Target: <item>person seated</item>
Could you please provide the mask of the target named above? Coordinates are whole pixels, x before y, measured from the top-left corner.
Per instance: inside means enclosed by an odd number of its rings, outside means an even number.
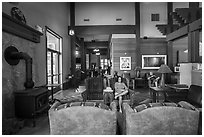
[[[158,87],[158,82],[160,78],[161,77],[158,77],[151,72],[150,73],[150,74],[148,78],[146,79],[148,79],[149,87]]]
[[[119,98],[119,112],[122,112],[122,97],[128,93],[128,88],[125,84],[125,83],[122,82],[122,77],[120,76],[119,75],[118,80],[115,84],[115,99]]]

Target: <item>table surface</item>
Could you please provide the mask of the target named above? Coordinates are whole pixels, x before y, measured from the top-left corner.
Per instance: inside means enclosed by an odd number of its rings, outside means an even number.
[[[187,85],[183,84],[167,84],[166,86],[170,88],[176,89],[176,90],[189,89]]]
[[[169,87],[151,87],[149,88],[157,92],[162,91],[172,91],[176,90]]]

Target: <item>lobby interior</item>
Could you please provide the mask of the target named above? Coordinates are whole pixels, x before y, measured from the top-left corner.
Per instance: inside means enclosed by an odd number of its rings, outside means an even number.
[[[30,135],[43,134],[97,134],[140,134],[202,134],[202,16],[202,2],[2,2],[2,134],[25,134]],[[78,131],[73,130],[75,122],[71,127],[64,123],[57,123],[56,115],[55,111],[66,106],[73,108],[79,101],[81,109],[92,106],[101,108],[109,107],[116,117],[116,122],[107,126],[113,130],[107,130],[104,125],[97,123],[94,128],[87,129],[83,126],[77,125]],[[151,119],[154,123],[153,128],[147,127],[148,131],[136,124],[127,122],[131,117],[134,121],[136,116],[126,114],[131,111],[139,113],[143,113],[156,104],[163,104],[159,108],[165,107],[172,107],[173,111],[176,109],[174,105],[179,106],[178,114],[182,115],[186,110],[180,112],[180,108],[184,106],[181,101],[185,101],[192,106],[195,113],[195,119],[189,111],[189,116],[172,118],[171,122],[167,121],[168,118],[161,116],[163,124],[169,125],[173,120],[178,119],[180,128],[173,133],[174,126],[166,127],[157,130],[158,123]],[[104,99],[105,95],[104,90],[108,86],[114,89],[108,81],[105,85],[103,79],[109,80],[114,77],[116,71],[118,76],[122,76],[125,81],[126,86],[131,90],[124,98],[123,113],[118,112],[118,100],[106,104]],[[171,70],[164,73],[161,67],[163,64]],[[185,127],[191,119],[196,126]],[[108,117],[106,112],[99,110],[102,121],[104,115]],[[160,81],[152,83],[151,76],[155,76]],[[66,132],[62,131],[65,127],[70,129]],[[86,108],[91,111],[88,113],[94,113],[91,108]],[[143,109],[137,110],[141,105],[143,105]],[[189,131],[180,132],[185,129],[189,129]],[[92,120],[92,126],[96,123]],[[98,130],[97,127],[105,130]],[[74,115],[74,111],[69,113]],[[60,125],[64,128],[59,129]]]

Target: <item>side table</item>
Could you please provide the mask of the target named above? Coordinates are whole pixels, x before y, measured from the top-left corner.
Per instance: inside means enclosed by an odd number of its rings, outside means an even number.
[[[174,89],[172,89],[168,87],[160,88],[162,87],[150,87],[150,95],[153,95],[151,96],[154,103],[155,102],[164,102],[166,100],[166,96],[165,96],[167,91],[169,91],[169,92],[173,90]]]

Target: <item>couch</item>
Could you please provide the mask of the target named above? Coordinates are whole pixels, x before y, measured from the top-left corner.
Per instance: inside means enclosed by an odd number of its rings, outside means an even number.
[[[78,102],[66,103],[62,104],[59,102],[57,102],[53,104],[53,105],[49,110],[49,118],[50,130],[50,134],[55,135],[108,135],[112,135],[116,134],[117,119],[116,118],[116,106],[115,101],[111,103],[110,107],[107,106],[102,103],[94,102]]]
[[[123,125],[124,125],[123,130],[123,134],[132,135],[187,135],[191,134],[195,135],[198,134],[199,111],[194,107],[188,103],[183,101],[177,104],[175,103],[152,103],[144,104],[134,107],[136,108],[131,108],[129,104],[124,102],[122,106],[124,118]]]

